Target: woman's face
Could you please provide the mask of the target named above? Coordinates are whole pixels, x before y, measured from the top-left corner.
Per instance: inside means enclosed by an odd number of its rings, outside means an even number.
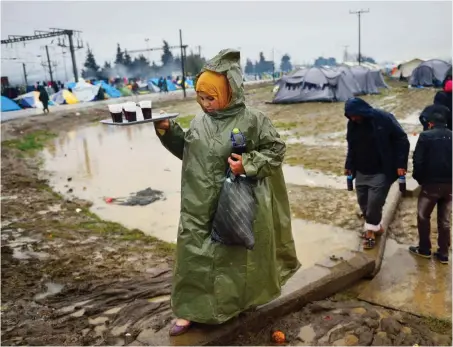
[[[219,102],[218,100],[204,92],[197,92],[197,96],[199,100],[199,102],[202,106],[207,112],[214,112],[220,109]]]

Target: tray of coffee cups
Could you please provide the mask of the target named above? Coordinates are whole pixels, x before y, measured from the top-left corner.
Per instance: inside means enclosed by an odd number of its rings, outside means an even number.
[[[167,119],[176,118],[180,113],[160,113],[152,112],[152,101],[142,101],[138,103],[133,102],[129,102],[121,104],[114,104],[108,105],[111,117],[111,119],[100,120],[100,123],[110,125],[124,126],[158,121]]]

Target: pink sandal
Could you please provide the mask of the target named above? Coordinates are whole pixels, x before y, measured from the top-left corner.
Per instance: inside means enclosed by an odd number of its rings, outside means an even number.
[[[178,336],[183,334],[187,332],[191,326],[192,323],[190,322],[186,325],[179,325],[177,324],[177,320],[175,320],[170,329],[169,334],[171,336]]]

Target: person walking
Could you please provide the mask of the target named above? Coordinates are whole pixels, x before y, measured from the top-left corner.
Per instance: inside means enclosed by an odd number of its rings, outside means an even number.
[[[417,222],[419,238],[419,245],[409,247],[410,253],[426,258],[431,258],[430,220],[433,209],[437,205],[438,248],[434,255],[439,262],[447,264],[449,260],[449,250],[451,242],[451,228],[450,224],[452,208],[452,131],[448,129],[446,119],[450,111],[442,105],[430,105],[425,110],[429,129],[420,134],[413,156],[413,177],[422,188],[418,199],[418,211]]]
[[[348,149],[345,164],[345,175],[352,176],[356,181],[356,191],[359,206],[365,219],[364,230],[364,248],[369,249],[375,247],[375,234],[380,234],[384,231],[381,224],[382,210],[390,187],[397,178],[406,174],[409,151],[410,145],[406,134],[393,115],[385,111],[373,108],[361,98],[351,98],[345,104],[345,115],[348,119],[347,128],[347,137]]]
[[[434,99],[434,104],[439,105],[445,106],[449,111],[450,112],[444,116],[446,116],[447,128],[452,131],[452,87],[453,83],[451,79],[445,82],[445,83],[442,91],[437,92]]]
[[[44,113],[49,113],[48,105],[49,103],[49,96],[45,88],[45,86],[41,85],[39,85],[38,88],[39,95],[39,99],[42,103],[43,105],[43,109]]]
[[[300,267],[292,234],[290,207],[282,167],[286,146],[269,119],[262,112],[246,107],[240,62],[240,52],[232,49],[222,51],[205,65],[195,81],[197,100],[204,112],[192,120],[189,130],[185,132],[174,120],[155,122],[156,133],[164,147],[182,161],[181,197],[180,218],[177,241],[171,300],[172,309],[177,318],[170,330],[170,336],[179,335],[187,331],[193,322],[207,324],[221,324],[237,316],[243,311],[267,303],[280,295],[282,286]],[[252,251],[240,246],[231,246],[213,241],[211,237],[212,225],[219,198],[228,167],[236,175],[245,175],[257,181],[253,189],[256,200],[256,208],[254,228],[255,245]],[[232,154],[231,133],[236,129],[243,133],[247,141],[247,152],[241,155]]]

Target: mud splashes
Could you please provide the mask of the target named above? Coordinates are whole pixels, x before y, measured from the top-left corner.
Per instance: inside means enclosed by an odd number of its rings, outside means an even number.
[[[61,292],[64,287],[64,285],[52,282],[49,282],[45,284],[47,288],[46,292],[35,295],[34,300],[41,300],[49,296],[55,295]]]

